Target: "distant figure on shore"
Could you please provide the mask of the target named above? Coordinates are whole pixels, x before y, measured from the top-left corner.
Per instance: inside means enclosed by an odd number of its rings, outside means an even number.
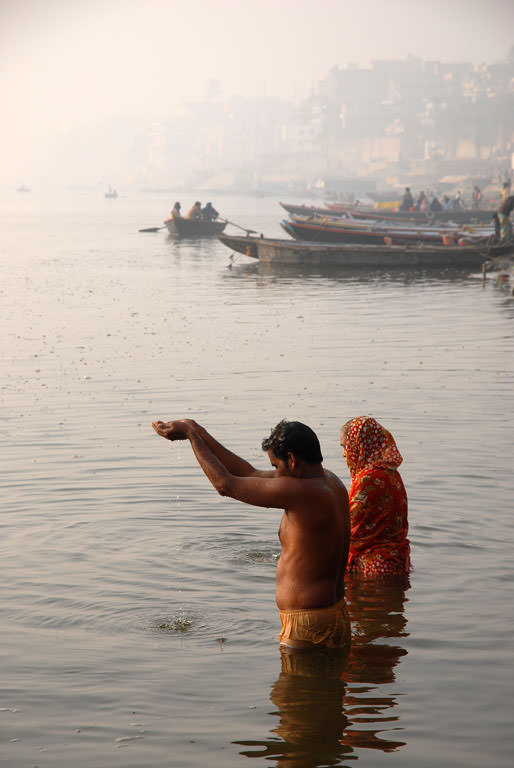
[[[351,525],[351,534],[348,572],[368,577],[405,574],[410,571],[410,544],[407,538],[408,528],[407,512],[408,508],[407,495],[400,475],[397,469],[403,460],[392,435],[373,418],[366,416],[360,416],[345,423],[341,429],[340,440],[352,480],[349,494]]]
[[[181,218],[181,206],[180,202],[176,202],[173,207],[170,214],[170,219],[177,219]]]
[[[475,209],[479,209],[481,204],[482,198],[482,194],[480,189],[476,184],[473,189],[472,198],[472,208]]]
[[[202,217],[204,220],[211,221],[215,220],[219,214],[217,210],[213,207],[211,202],[208,202],[202,210]]]
[[[464,208],[464,204],[461,191],[459,190],[455,196],[452,201],[452,209],[455,210],[460,210]]]
[[[428,205],[428,200],[426,195],[424,191],[421,191],[419,195],[418,199],[416,202],[416,211],[423,212],[427,211]]]
[[[186,215],[187,219],[197,220],[202,218],[202,211],[201,202],[197,201],[190,209]]]
[[[281,644],[293,648],[314,647],[343,648],[350,642],[350,628],[344,597],[344,578],[348,554],[350,526],[347,491],[338,477],[322,467],[322,456],[317,436],[309,427],[299,422],[282,420],[262,443],[262,449],[267,452],[273,470],[260,471],[216,441],[204,428],[191,419],[167,422],[157,421],[151,424],[156,433],[169,440],[189,440],[200,467],[219,494],[253,505],[284,510],[279,530],[279,537],[282,549],[276,572],[276,601],[280,614],[282,628],[279,637]]]
[[[414,200],[409,187],[406,187],[404,192],[399,210],[402,212],[408,212],[412,210],[414,206]]]
[[[429,208],[429,212],[431,213],[435,213],[439,212],[443,210],[442,204],[441,203],[436,195],[435,194],[431,201]]]

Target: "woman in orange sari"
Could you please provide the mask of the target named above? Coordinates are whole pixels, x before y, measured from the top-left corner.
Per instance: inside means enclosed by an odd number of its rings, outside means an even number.
[[[341,443],[351,476],[351,485],[349,495],[351,522],[351,538],[347,572],[368,576],[394,575],[407,574],[410,569],[410,546],[408,538],[407,495],[400,475],[397,469],[403,460],[392,435],[372,417],[360,416],[346,423],[341,430]]]

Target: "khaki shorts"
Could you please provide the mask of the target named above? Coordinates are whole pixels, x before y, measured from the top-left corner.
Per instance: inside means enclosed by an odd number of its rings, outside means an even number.
[[[320,646],[328,648],[341,648],[350,644],[351,632],[351,624],[344,599],[332,606],[316,609],[302,609],[287,611],[279,611],[282,627],[279,637],[280,644],[290,647],[307,647]]]

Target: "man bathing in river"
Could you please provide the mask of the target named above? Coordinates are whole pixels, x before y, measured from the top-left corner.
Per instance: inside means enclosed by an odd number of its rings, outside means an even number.
[[[276,572],[276,599],[282,626],[279,638],[282,645],[301,648],[319,646],[339,649],[350,641],[350,625],[344,601],[344,577],[348,555],[350,531],[348,495],[344,485],[334,474],[323,468],[321,451],[317,436],[309,427],[299,422],[281,421],[262,444],[274,470],[260,471],[216,441],[204,428],[191,419],[168,422],[156,421],[152,425],[156,433],[169,440],[189,440],[201,468],[218,493],[252,505],[284,509],[279,531],[281,553]]]

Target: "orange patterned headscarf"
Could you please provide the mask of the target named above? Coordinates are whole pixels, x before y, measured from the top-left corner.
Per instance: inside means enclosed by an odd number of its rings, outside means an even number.
[[[375,468],[397,469],[403,461],[402,457],[390,432],[380,425],[374,418],[366,416],[359,416],[344,426],[348,429],[344,446],[348,467],[352,478],[363,470]]]

